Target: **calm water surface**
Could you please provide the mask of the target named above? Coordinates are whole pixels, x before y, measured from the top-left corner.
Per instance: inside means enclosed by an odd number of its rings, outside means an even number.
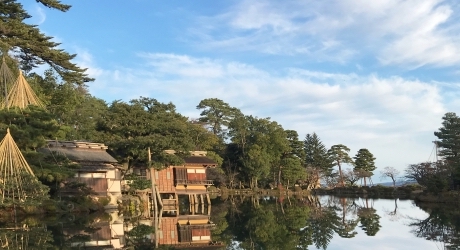
[[[241,201],[236,198],[228,198],[226,203],[235,204],[230,206],[224,222],[229,224],[221,235],[230,234],[231,240],[228,249],[329,249],[333,250],[344,249],[460,249],[460,208],[438,204],[415,204],[412,200],[386,199],[341,198],[329,196],[321,196],[296,199],[266,197],[261,199],[248,199]],[[222,222],[216,217],[218,224]]]
[[[212,240],[223,242],[228,249],[367,249],[460,249],[460,208],[439,204],[415,204],[412,200],[387,199],[341,198],[330,196],[308,197],[273,197],[227,196],[213,198],[211,209],[211,220],[217,225],[212,232]],[[82,242],[100,245],[100,249],[110,249],[131,246],[135,249],[152,249],[152,245],[148,246],[149,236],[127,233],[139,224],[139,219],[114,212],[109,214],[75,215],[17,218],[12,215],[7,217],[3,216],[0,221],[0,249],[91,249],[82,247]],[[143,248],[138,247],[141,241]]]

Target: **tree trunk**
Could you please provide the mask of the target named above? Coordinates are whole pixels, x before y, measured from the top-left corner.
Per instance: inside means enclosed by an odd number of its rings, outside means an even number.
[[[281,180],[282,168],[283,167],[279,166],[278,177],[278,183],[276,184],[280,185],[281,184]]]
[[[366,179],[366,177],[364,177],[364,186],[367,186]]]
[[[337,162],[339,169],[340,183],[342,187],[344,187],[344,183],[343,176],[340,163],[338,160]]]

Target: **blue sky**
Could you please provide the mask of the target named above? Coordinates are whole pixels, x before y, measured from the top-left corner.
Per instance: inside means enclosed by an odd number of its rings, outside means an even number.
[[[441,125],[443,113],[459,110],[460,28],[459,22],[460,6],[458,1],[428,0],[294,0],[168,1],[135,0],[131,1],[85,0],[62,0],[74,6],[66,13],[48,9],[32,1],[21,1],[32,16],[29,22],[37,25],[46,34],[55,38],[67,52],[79,54],[73,62],[86,68],[95,81],[88,84],[92,94],[109,102],[120,99],[125,101],[142,96],[152,97],[164,102],[173,102],[183,115],[193,118],[200,117],[196,105],[204,98],[219,98],[249,115],[272,118],[285,128],[297,130],[302,139],[308,133],[316,132],[328,147],[340,143],[349,146],[353,157],[360,148],[367,148],[375,155],[378,169],[389,165],[402,170],[409,164],[428,160],[433,148],[434,133]]]

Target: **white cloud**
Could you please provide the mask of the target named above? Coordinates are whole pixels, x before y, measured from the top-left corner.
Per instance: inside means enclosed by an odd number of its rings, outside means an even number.
[[[458,55],[460,51],[458,17],[458,5],[449,0],[352,0],[296,1],[292,0],[280,1],[244,0],[226,12],[215,16],[201,17],[198,26],[206,28],[192,31],[201,38],[200,44],[203,48],[237,50],[259,51],[272,54],[308,55],[316,60],[326,60],[344,63],[357,56],[369,54],[385,65],[400,65],[406,68],[417,68],[425,65],[438,66],[446,66],[457,65],[460,61]]]
[[[268,72],[243,63],[191,57],[186,55],[148,53],[140,56],[141,60],[137,68],[118,68],[110,71],[101,69],[89,70],[99,74],[96,82],[90,85],[91,93],[107,100],[123,99],[127,100],[144,96],[152,97],[164,102],[173,102],[182,114],[195,118],[199,116],[199,111],[195,109],[200,100],[207,98],[219,98],[233,106],[241,109],[243,113],[260,117],[269,117],[282,124],[284,128],[297,130],[302,138],[308,133],[317,132],[327,146],[340,143],[347,145],[352,149],[352,156],[360,148],[368,148],[377,158],[377,166],[382,167],[390,165],[402,169],[408,164],[426,160],[432,148],[433,133],[440,125],[442,115],[447,111],[442,84],[394,77],[385,78],[374,75],[360,76],[353,74],[341,74],[293,69],[277,72]],[[90,61],[91,56],[82,56],[85,60]],[[451,103],[459,107],[460,103]]]
[[[104,70],[96,66],[96,64],[93,57],[91,53],[84,49],[77,47],[73,48],[77,51],[77,56],[74,61],[81,68],[87,69],[88,70],[84,73],[87,73],[89,77],[96,78],[100,77],[104,74]]]

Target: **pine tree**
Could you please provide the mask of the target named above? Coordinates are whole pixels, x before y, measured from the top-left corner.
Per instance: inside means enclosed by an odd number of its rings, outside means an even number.
[[[326,148],[319,138],[316,133],[311,134],[307,134],[304,143],[304,148],[306,157],[305,162],[307,168],[311,168],[316,169],[325,176],[331,176],[333,168],[332,160],[329,156]]]
[[[341,186],[344,186],[344,182],[342,170],[341,165],[343,163],[349,163],[349,164],[353,163],[353,162],[352,158],[347,154],[350,150],[349,148],[342,144],[337,144],[339,145],[333,145],[328,151],[329,156],[333,159],[334,163],[334,165],[337,165],[339,169],[339,173]]]
[[[94,80],[85,75],[85,70],[70,62],[76,55],[69,54],[63,50],[57,48],[60,44],[52,41],[53,37],[47,36],[39,31],[36,25],[27,24],[25,20],[31,17],[16,0],[4,0],[0,2],[0,47],[3,55],[11,55],[20,62],[20,68],[27,72],[40,65],[46,63],[52,68],[66,81],[82,85],[86,82]],[[70,5],[61,4],[59,0],[36,0],[47,7],[63,11],[67,11],[70,7]]]
[[[364,149],[360,149],[354,158],[355,160],[355,166],[354,170],[362,173],[362,177],[364,178],[364,184],[366,187],[366,178],[368,178],[374,174],[372,173],[376,168],[375,164],[374,162],[376,158],[372,156],[374,155],[367,149],[363,148]]]
[[[212,132],[217,135],[223,140],[227,137],[227,128],[232,120],[237,116],[241,116],[242,115],[240,110],[236,108],[232,107],[228,104],[219,99],[215,98],[203,99],[199,104],[198,104],[196,108],[202,111],[200,115],[199,121],[208,124]]]
[[[448,164],[453,170],[452,179],[453,177],[453,184],[457,187],[460,183],[460,117],[457,116],[456,113],[450,112],[444,115],[442,123],[443,127],[439,128],[439,131],[433,133],[439,139],[436,143],[439,148],[439,155],[444,157]]]

